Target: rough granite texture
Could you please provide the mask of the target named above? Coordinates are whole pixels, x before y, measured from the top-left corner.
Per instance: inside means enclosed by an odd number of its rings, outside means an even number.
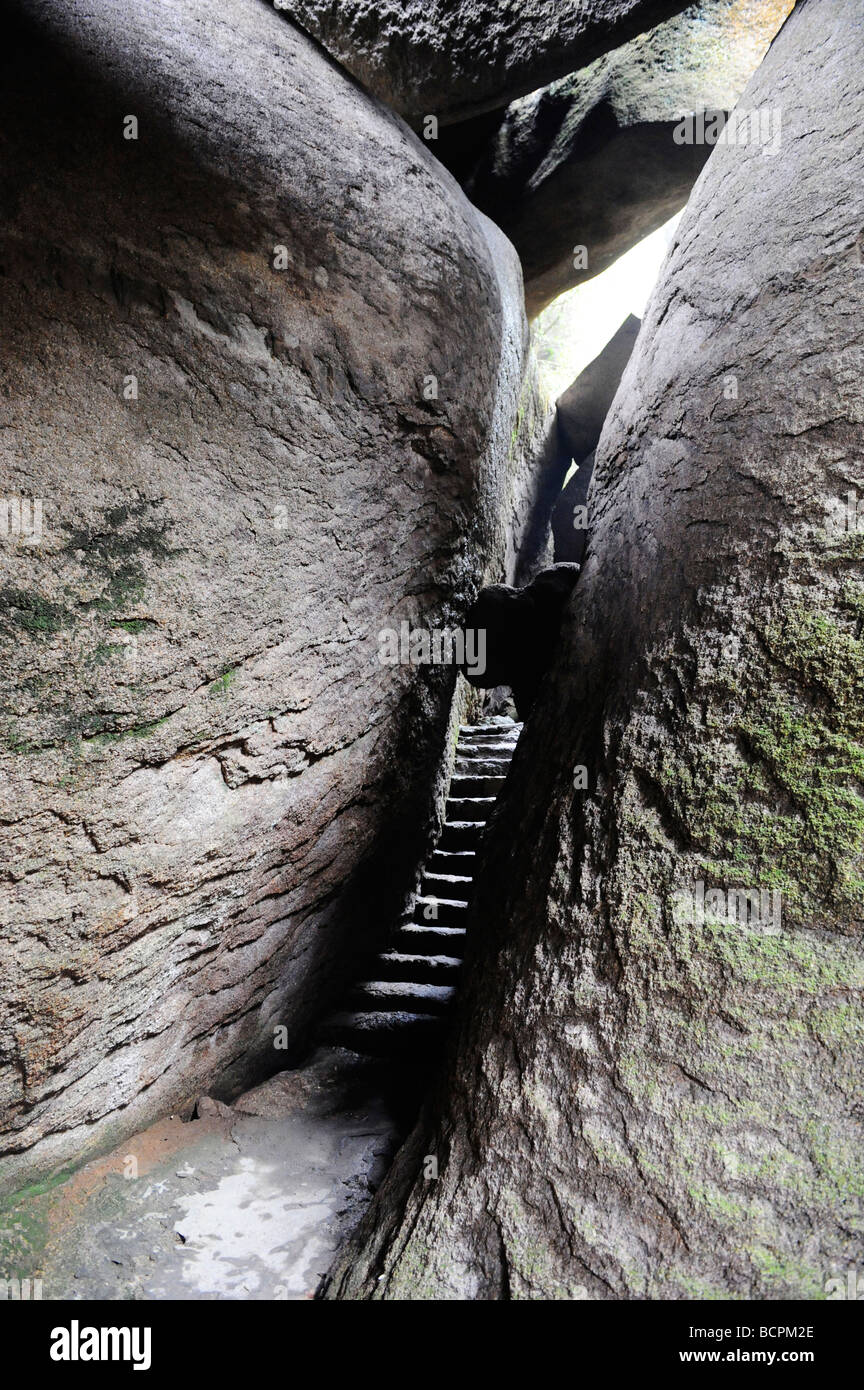
[[[793,0],[706,0],[586,67],[512,104],[496,126],[476,122],[475,145],[468,130],[449,133],[453,153],[442,141],[441,156],[460,178],[473,201],[505,230],[522,257],[529,317],[533,317],[562,292],[599,273],[682,208],[712,148],[708,144],[677,144],[672,136],[683,112],[731,110],[792,6]],[[587,248],[587,266],[573,262],[576,246]]]
[[[864,1243],[864,1108],[861,1089],[864,893],[864,539],[841,525],[845,493],[864,494],[864,149],[864,37],[857,0],[806,0],[797,6],[746,93],[747,102],[783,108],[783,154],[771,161],[757,149],[718,148],[698,182],[597,450],[593,532],[556,672],[524,732],[478,894],[460,1036],[445,1082],[337,1265],[329,1294],[353,1299],[824,1298],[826,1280],[860,1265]],[[757,888],[781,893],[781,920],[754,924],[715,909],[704,922],[676,908],[676,893],[701,881],[709,889]],[[438,1155],[438,1181],[422,1181],[423,1154]]]
[[[325,49],[370,90],[404,116],[418,122],[426,115],[434,115],[442,124],[506,105],[509,101],[589,63],[602,54],[684,8],[680,0],[457,0],[286,0],[275,0],[276,6],[321,43]]]
[[[105,1147],[208,1089],[223,1097],[282,1065],[352,969],[354,955],[388,930],[422,852],[447,730],[452,671],[379,665],[377,632],[404,619],[437,627],[454,621],[488,579],[512,578],[521,534],[539,535],[529,457],[549,421],[529,373],[521,280],[514,252],[407,127],[357,86],[307,37],[262,3],[104,0],[18,0],[7,8],[0,138],[5,178],[0,246],[3,499],[43,499],[42,537],[0,536],[0,815],[4,885],[0,947],[0,1189]]]

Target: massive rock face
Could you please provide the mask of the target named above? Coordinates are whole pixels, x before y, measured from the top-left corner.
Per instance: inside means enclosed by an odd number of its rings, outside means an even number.
[[[367,1222],[340,1262],[330,1293],[347,1298],[617,1298],[823,1297],[827,1280],[860,1261],[864,1180],[860,1061],[864,1022],[864,800],[864,552],[855,509],[864,486],[864,265],[864,154],[857,134],[864,119],[864,39],[857,0],[806,0],[797,6],[744,97],[749,106],[782,111],[782,149],[771,159],[758,147],[718,147],[697,186],[597,451],[592,538],[556,670],[516,750],[507,811],[492,837],[472,928],[476,942],[457,1049],[434,1108],[400,1156]],[[423,1181],[423,1158],[438,1156],[438,1181]]]
[[[289,15],[374,93],[407,118],[417,121],[432,114],[443,124],[503,106],[516,97],[587,64],[611,48],[684,8],[682,0],[523,0],[503,5],[497,0],[366,0],[276,0],[276,7]]]
[[[473,201],[501,225],[515,244],[523,262],[529,315],[534,315],[558,295],[602,270],[681,209],[712,148],[708,143],[676,143],[673,135],[684,112],[730,111],[792,5],[792,0],[704,0],[668,22],[512,105],[498,122],[487,118],[443,140],[439,153],[463,182]]]
[[[512,577],[520,533],[537,522],[516,412],[539,434],[544,415],[525,372],[526,331],[517,258],[415,136],[270,8],[243,0],[154,0],[142,7],[119,0],[21,0],[7,11],[1,126],[6,177],[2,243],[2,624],[3,1020],[0,1035],[1,1184],[110,1142],[208,1088],[226,1094],[277,1065],[339,984],[365,938],[388,929],[416,861],[446,730],[452,672],[380,665],[377,634],[405,620],[436,626],[455,621],[485,580]]]

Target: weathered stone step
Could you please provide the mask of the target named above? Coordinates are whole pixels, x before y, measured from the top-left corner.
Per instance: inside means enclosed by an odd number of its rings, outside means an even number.
[[[459,850],[449,851],[436,849],[429,858],[429,871],[435,874],[445,874],[469,877],[473,878],[477,860],[476,853],[472,850]]]
[[[419,925],[462,926],[468,906],[467,900],[440,898],[433,896],[416,895],[414,906],[414,922]]]
[[[507,778],[503,775],[493,775],[489,776],[454,773],[451,779],[448,795],[456,799],[469,798],[483,798],[487,797],[496,798],[503,789]]]
[[[460,822],[445,822],[439,842],[442,849],[446,850],[471,849],[475,850],[485,828],[485,822],[477,822],[464,821]]]
[[[454,822],[486,822],[494,808],[495,802],[495,797],[471,798],[457,798],[448,796],[445,806],[445,816],[447,821]]]
[[[520,731],[516,728],[468,728],[460,728],[457,740],[458,744],[506,744],[513,747],[520,738]]]
[[[518,744],[518,734],[495,731],[486,735],[474,733],[461,733],[457,739],[457,747],[466,746],[481,748],[493,748],[499,745],[502,749],[511,750]]]
[[[490,751],[498,750],[504,753],[512,753],[518,743],[518,739],[497,736],[493,738],[485,739],[474,736],[467,738],[459,738],[456,745],[457,750],[466,749],[477,751]]]
[[[427,1053],[438,1043],[447,1020],[442,1016],[408,1011],[346,1011],[333,1015],[325,1021],[321,1031],[324,1040],[369,1055],[378,1055]]]
[[[473,777],[489,777],[503,780],[510,766],[511,759],[507,758],[491,758],[480,754],[468,756],[457,756],[454,765],[454,775],[465,775]]]
[[[467,759],[471,760],[472,766],[476,762],[481,761],[485,763],[495,759],[500,759],[499,766],[508,769],[515,749],[510,749],[496,744],[483,747],[476,745],[458,745],[456,751],[456,761]]]
[[[523,726],[505,717],[473,725],[461,725],[459,731],[459,736],[500,736],[508,734],[518,738]]]
[[[464,928],[451,927],[430,923],[421,924],[413,923],[405,923],[395,935],[394,947],[397,951],[410,954],[437,955],[443,954],[461,959],[466,932]]]
[[[423,896],[429,897],[467,900],[473,883],[473,879],[452,874],[439,874],[424,870],[421,881],[421,892]]]
[[[374,980],[360,982],[351,992],[349,1003],[353,1011],[370,1012],[380,1011],[440,1015],[447,1011],[455,995],[455,988],[451,985],[442,985],[425,982],[405,981]]]
[[[462,962],[457,957],[445,955],[428,955],[412,954],[394,950],[383,953],[376,957],[373,966],[376,976],[382,979],[399,982],[404,980],[425,982],[434,984],[456,982]]]

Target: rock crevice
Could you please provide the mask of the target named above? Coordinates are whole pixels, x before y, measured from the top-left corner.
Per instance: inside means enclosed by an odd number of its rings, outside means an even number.
[[[860,628],[861,536],[837,519],[845,490],[862,488],[862,157],[853,132],[862,122],[860,13],[852,1],[806,0],[795,9],[744,96],[748,105],[783,110],[782,153],[772,161],[757,148],[717,148],[697,184],[597,449],[592,537],[559,657],[523,734],[475,895],[460,1031],[442,1084],[335,1269],[330,1297],[442,1299],[608,1299],[822,1298],[831,1275],[854,1265],[860,1249],[862,1123],[859,1070],[864,978],[861,778],[864,690]],[[440,1153],[438,1182],[423,1182],[420,1156]]]

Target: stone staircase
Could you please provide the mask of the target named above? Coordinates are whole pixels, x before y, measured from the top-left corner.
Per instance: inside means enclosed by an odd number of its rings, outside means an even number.
[[[400,925],[389,948],[371,959],[363,978],[351,989],[343,1010],[329,1017],[322,1026],[321,1040],[362,1054],[383,1055],[426,1054],[440,1042],[457,988],[465,941],[465,921],[483,831],[504,783],[522,726],[508,718],[500,716],[460,727],[453,775],[450,783],[441,835],[422,874],[420,894],[416,895],[410,919]]]

